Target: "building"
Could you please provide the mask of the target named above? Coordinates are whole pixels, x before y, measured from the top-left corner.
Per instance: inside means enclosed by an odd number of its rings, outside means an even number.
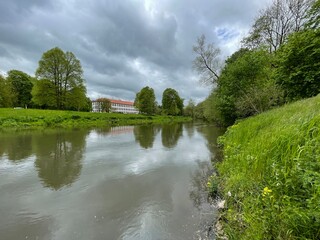
[[[140,112],[134,107],[134,103],[133,102],[120,100],[109,99],[109,100],[111,104],[111,112],[119,113],[132,114],[137,114]],[[97,100],[93,100],[92,103],[92,111],[95,112],[101,112],[102,110],[101,104],[103,103]]]

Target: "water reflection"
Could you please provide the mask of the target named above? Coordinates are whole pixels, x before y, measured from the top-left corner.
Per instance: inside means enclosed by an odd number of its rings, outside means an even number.
[[[135,125],[133,132],[135,137],[135,141],[139,143],[141,147],[146,149],[154,147],[153,146],[156,134],[159,132],[159,127],[158,127],[154,125],[137,125],[136,127]]]
[[[16,161],[22,160],[27,158],[32,155],[33,148],[32,143],[32,134],[29,132],[20,132],[18,131],[13,134],[12,133],[2,132],[0,135],[0,156],[6,155],[9,160]]]
[[[220,161],[222,158],[222,152],[220,148],[219,148],[217,144],[217,140],[219,136],[223,135],[226,130],[225,128],[220,128],[216,126],[212,125],[201,125],[197,127],[197,131],[207,140],[207,146],[210,151],[213,154],[211,155],[212,161]]]
[[[81,161],[83,156],[83,152],[85,145],[85,139],[88,132],[87,131],[73,130],[68,131],[64,130],[60,131],[45,132],[34,139],[36,160],[35,163],[39,178],[42,179],[44,186],[57,190],[66,185],[69,185],[75,181],[79,175],[82,167]]]
[[[192,138],[193,137],[195,133],[195,129],[194,124],[193,122],[187,122],[189,123],[185,123],[184,126],[185,129],[189,138]]]
[[[106,136],[110,135],[114,136],[124,134],[129,134],[133,132],[134,126],[119,126],[113,127],[107,126],[107,127],[95,129],[95,131],[98,135],[102,136]]]
[[[161,131],[162,142],[163,146],[169,148],[173,148],[176,146],[179,139],[183,134],[183,126],[182,124],[174,123],[172,124],[166,124],[162,126],[162,133]]]
[[[208,200],[207,186],[206,184],[208,179],[212,172],[212,166],[210,162],[206,161],[201,161],[197,160],[197,163],[198,167],[191,175],[191,183],[192,187],[190,193],[190,197],[193,201],[195,207],[199,209],[200,209],[200,206]]]
[[[0,135],[0,151],[2,155],[0,163],[0,238],[7,239],[127,239],[211,239],[208,230],[214,218],[214,212],[206,200],[205,180],[207,175],[212,170],[210,160],[214,148],[208,149],[208,144],[216,141],[211,135],[215,135],[214,128],[198,125],[167,124],[163,126],[132,126],[87,130],[50,130],[16,134]],[[16,152],[13,156],[13,148]],[[20,149],[14,147],[19,145]]]
[[[6,238],[1,238],[1,236],[0,235],[0,239],[11,239],[13,240],[18,239],[53,239],[53,234],[51,230],[50,230],[54,223],[53,219],[49,217],[41,217],[37,219],[33,219],[32,213],[30,217],[27,213],[26,216],[21,216],[17,219],[15,223],[10,225],[5,229],[1,230],[1,225],[0,227],[0,231],[3,237],[4,235],[5,237]]]

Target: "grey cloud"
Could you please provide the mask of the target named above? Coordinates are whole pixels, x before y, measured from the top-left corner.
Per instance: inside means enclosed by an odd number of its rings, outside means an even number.
[[[93,98],[99,96],[105,96],[133,100],[136,92],[147,85],[155,89],[158,101],[161,101],[162,90],[169,87],[176,89],[186,101],[191,98],[201,101],[209,94],[209,88],[198,85],[196,73],[192,71],[192,61],[194,57],[192,47],[197,37],[203,33],[207,36],[208,41],[213,42],[222,49],[222,57],[230,55],[237,47],[239,40],[249,28],[255,15],[261,7],[272,0],[251,1],[247,0],[240,1],[232,0],[179,0],[175,1],[169,0],[156,1],[146,0],[128,1],[79,0],[73,1],[54,0],[49,1],[35,0],[28,1],[20,0],[0,1],[0,71],[7,71],[13,68],[21,70],[33,75],[43,52],[57,46],[66,51],[72,51],[81,61],[84,71],[89,96]]]

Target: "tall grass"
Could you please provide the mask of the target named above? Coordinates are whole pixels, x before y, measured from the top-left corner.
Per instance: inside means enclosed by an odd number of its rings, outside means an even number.
[[[320,96],[298,102],[259,115],[240,122],[230,127],[220,141],[223,146],[224,160],[217,164],[219,176],[219,185],[226,202],[226,208],[222,214],[226,233],[230,239],[320,239],[320,100]]]
[[[101,127],[111,125],[127,125],[151,123],[179,122],[190,121],[192,118],[182,117],[160,116],[150,116],[135,114],[104,113],[81,112],[67,111],[47,110],[25,109],[12,109],[0,108],[0,129],[23,128],[32,128],[55,127]]]

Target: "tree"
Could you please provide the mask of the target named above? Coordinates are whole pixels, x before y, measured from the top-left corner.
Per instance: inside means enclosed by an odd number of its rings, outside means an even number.
[[[66,99],[66,108],[72,110],[81,111],[85,109],[87,109],[87,99],[86,94],[85,96],[86,91],[85,87],[82,85],[72,88],[70,91],[67,92]]]
[[[162,98],[162,108],[164,113],[170,115],[182,115],[183,111],[183,101],[180,97],[177,91],[171,88],[168,88],[164,90]]]
[[[185,106],[183,113],[184,111],[184,115],[189,116],[193,118],[195,117],[195,109],[196,105],[193,99],[190,99],[186,107]]]
[[[140,113],[142,113],[150,115],[154,114],[156,109],[156,103],[154,91],[153,89],[147,86],[143,88],[142,87],[141,91],[136,94],[136,99],[135,97],[134,105],[139,109]]]
[[[85,97],[86,89],[84,85],[84,81],[82,77],[83,71],[79,60],[75,56],[72,52],[63,52],[60,48],[56,47],[48,51],[43,54],[36,72],[36,77],[39,79],[45,79],[49,81],[53,84],[55,92],[54,91],[55,105],[57,109],[67,109],[74,105],[74,103],[70,102],[70,94],[72,94],[72,91],[79,93],[80,90],[82,90],[82,100],[85,101]],[[76,89],[77,87],[77,91],[73,91]]]
[[[111,108],[111,103],[109,99],[105,98],[98,98],[96,101],[100,103],[100,112],[110,112]]]
[[[207,85],[211,85],[215,83],[219,78],[220,63],[219,58],[220,53],[220,49],[216,48],[215,48],[213,44],[206,44],[205,37],[205,35],[201,35],[197,40],[197,45],[193,46],[193,50],[197,55],[193,62],[193,67],[200,75],[200,83]]]
[[[243,40],[244,46],[251,49],[260,47],[263,45],[267,45],[270,52],[276,51],[282,44],[284,44],[288,37],[291,33],[300,31],[306,22],[307,18],[307,14],[312,4],[313,0],[274,0],[271,5],[262,11],[255,21],[250,32],[248,37]]]
[[[315,29],[319,29],[320,25],[320,0],[316,0],[313,5],[309,11],[307,15],[308,19],[306,25],[307,28]]]
[[[0,76],[0,107],[12,107],[13,105],[14,99],[15,97],[12,91],[12,87],[10,82],[5,78],[1,75]]]
[[[57,107],[57,102],[55,96],[56,90],[56,86],[50,80],[42,79],[40,80],[35,81],[32,91],[32,102],[37,106],[44,108],[56,109]]]
[[[275,106],[281,103],[282,96],[281,94],[281,90],[276,84],[272,77],[273,70],[271,66],[272,59],[272,55],[264,50],[239,50],[228,59],[224,68],[221,73],[217,86],[206,100],[204,104],[204,116],[209,120],[213,120],[221,124],[228,125],[233,124],[236,119],[258,114]]]
[[[32,96],[31,92],[32,90],[33,85],[31,81],[31,76],[21,71],[15,70],[9,70],[7,79],[11,84],[12,90],[15,96],[14,106],[25,107],[26,109],[31,100]]]
[[[307,30],[296,33],[291,36],[288,41],[279,51],[277,55],[278,59],[278,66],[276,73],[277,80],[284,90],[287,98],[290,100],[295,100],[314,96],[320,93],[320,71],[319,67],[320,59],[320,30],[307,29]]]

